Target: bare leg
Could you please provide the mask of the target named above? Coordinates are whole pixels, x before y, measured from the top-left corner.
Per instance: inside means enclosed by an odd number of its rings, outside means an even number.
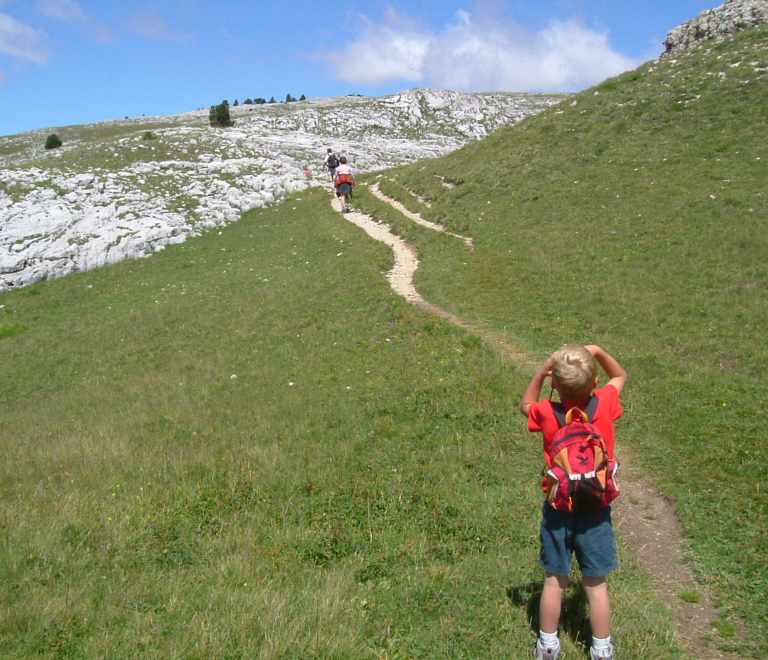
[[[611,609],[606,577],[592,577],[584,576],[583,581],[583,585],[588,598],[590,620],[593,636],[602,639],[608,638],[611,634]]]
[[[568,576],[562,576],[547,572],[545,579],[543,592],[541,597],[540,606],[540,628],[543,632],[553,634],[558,630],[562,604],[562,600],[568,581]]]

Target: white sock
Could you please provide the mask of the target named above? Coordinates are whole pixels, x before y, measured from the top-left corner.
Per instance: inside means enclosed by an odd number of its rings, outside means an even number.
[[[557,646],[559,642],[557,633],[547,633],[540,631],[539,641],[540,641],[542,647],[549,648]]]
[[[611,642],[611,636],[604,639],[592,637],[592,649],[597,652],[610,649],[612,645]]]

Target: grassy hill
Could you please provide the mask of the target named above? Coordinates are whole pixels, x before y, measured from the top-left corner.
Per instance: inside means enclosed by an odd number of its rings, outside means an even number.
[[[755,658],[768,654],[765,568],[767,555],[765,431],[768,354],[763,336],[767,321],[768,222],[768,30],[760,28],[668,58],[606,82],[541,115],[444,158],[400,169],[380,188],[425,216],[472,235],[478,248],[471,255],[433,240],[420,243],[424,264],[416,284],[423,296],[471,321],[505,332],[514,342],[542,359],[559,344],[575,340],[603,345],[614,351],[631,375],[622,440],[632,446],[652,481],[678,504],[689,541],[689,559],[703,583],[713,587],[724,618],[747,625]],[[432,204],[429,208],[416,201],[415,194]],[[417,242],[416,229],[406,229]]]
[[[527,657],[537,626],[540,447],[516,409],[531,373],[503,359],[481,340],[396,298],[382,275],[391,265],[390,252],[331,210],[326,191],[297,194],[279,207],[250,211],[240,221],[153,256],[0,294],[0,395],[4,404],[0,424],[0,657],[58,658],[458,659]],[[756,658],[766,654],[764,438],[766,237],[765,167],[767,32],[761,29],[627,74],[449,156],[401,168],[382,177],[382,189],[424,214],[474,237],[475,250],[409,223],[362,192],[355,201],[417,243],[422,261],[417,287],[426,298],[476,324],[485,325],[541,360],[563,341],[599,342],[619,358],[631,374],[619,440],[633,447],[649,479],[677,500],[690,542],[690,562],[719,599],[718,644]],[[679,659],[672,618],[620,539],[623,567],[611,578],[615,634],[623,658]],[[585,657],[579,644],[588,635],[581,593],[573,588],[568,594],[562,632],[566,658]],[[432,202],[426,208],[409,191]]]
[[[540,459],[513,405],[526,378],[475,338],[395,297],[382,274],[392,264],[389,252],[331,210],[327,193],[318,191],[273,209],[252,212],[230,227],[170,248],[153,259],[127,262],[0,295],[3,415],[0,419],[0,573],[0,657],[81,658],[439,658],[524,657],[530,650],[541,578],[536,567]],[[628,560],[613,587],[622,606],[616,622],[625,649],[648,658],[677,658],[670,619],[641,573]],[[565,645],[572,653],[585,634],[584,603],[576,590],[568,597]]]

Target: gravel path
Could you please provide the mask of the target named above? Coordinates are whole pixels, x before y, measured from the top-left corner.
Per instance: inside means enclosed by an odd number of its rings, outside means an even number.
[[[423,219],[420,214],[411,212],[401,203],[393,199],[388,197],[380,191],[378,182],[370,187],[370,192],[376,197],[392,206],[408,218],[420,225],[438,232],[445,233],[462,241],[470,250],[475,246],[472,238],[449,232],[441,225]]]

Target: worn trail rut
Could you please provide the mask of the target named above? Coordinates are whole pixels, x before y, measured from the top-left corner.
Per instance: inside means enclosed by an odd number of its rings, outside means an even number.
[[[674,505],[643,478],[625,445],[621,451],[622,490],[626,494],[613,504],[613,515],[619,535],[626,543],[632,555],[657,585],[659,596],[676,618],[678,642],[697,660],[735,660],[737,656],[714,649],[706,641],[717,635],[711,624],[719,616],[706,589],[697,583],[692,570],[683,560],[685,541],[682,527]],[[539,365],[531,356],[491,331],[468,323],[424,299],[415,288],[413,280],[419,261],[416,249],[391,231],[387,225],[377,223],[368,215],[354,211],[343,215],[347,220],[360,227],[373,238],[390,246],[394,252],[395,266],[386,276],[394,291],[409,301],[481,337],[512,361],[532,370]],[[382,193],[376,184],[368,188],[373,195],[394,207],[414,222],[462,241],[468,250],[473,248],[472,238],[449,233],[441,226],[427,221]],[[701,594],[700,602],[692,603],[679,597],[682,590],[689,590]],[[341,212],[340,201],[334,197],[333,207]]]

